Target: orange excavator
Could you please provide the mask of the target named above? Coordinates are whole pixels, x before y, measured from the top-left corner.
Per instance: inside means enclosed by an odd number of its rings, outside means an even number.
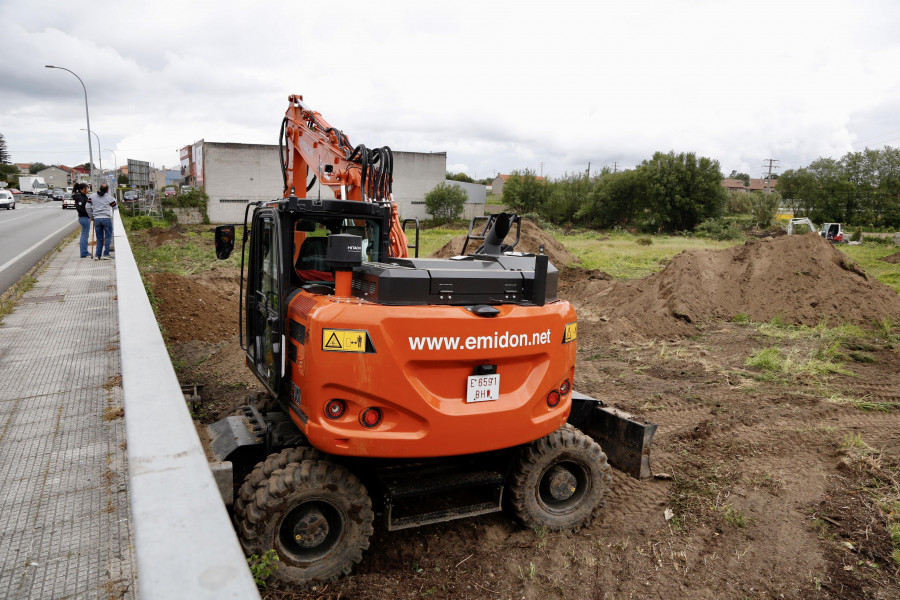
[[[650,475],[649,449],[656,427],[574,391],[577,321],[573,306],[557,296],[558,272],[545,255],[515,252],[522,224],[518,216],[502,214],[471,225],[466,242],[475,252],[449,259],[420,258],[404,231],[417,222],[401,222],[391,195],[394,159],[390,149],[352,146],[346,136],[292,94],[279,136],[285,198],[247,206],[242,243],[241,341],[247,364],[267,390],[236,414],[208,427],[225,502],[233,505],[237,534],[248,555],[275,550],[280,560],[268,583],[285,589],[348,574],[368,547],[378,514],[388,531],[509,509],[525,526],[575,530],[589,523],[604,504],[610,480],[610,464],[639,479]],[[216,228],[216,255],[226,259],[235,248],[235,225]]]

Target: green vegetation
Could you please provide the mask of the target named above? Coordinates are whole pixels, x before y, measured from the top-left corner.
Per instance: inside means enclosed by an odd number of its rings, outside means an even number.
[[[896,175],[900,168],[900,149],[886,146],[882,149],[866,149],[859,152],[849,152],[840,159],[819,158],[803,168],[786,170],[780,177],[778,183],[779,190],[786,198],[794,198],[797,215],[811,218],[814,223],[832,222],[879,227],[900,227],[900,202],[896,201],[900,193],[900,179]]]
[[[618,279],[628,279],[642,277],[660,271],[673,256],[687,249],[719,249],[737,245],[734,241],[721,242],[693,237],[677,236],[636,236],[619,230],[606,234],[594,231],[583,231],[570,235],[559,237],[569,251],[580,259],[582,266],[587,269],[599,269]],[[637,239],[647,239],[653,243],[638,242]]]
[[[900,251],[900,247],[890,244],[871,242],[872,238],[868,238],[862,245],[838,245],[839,249],[855,261],[869,275],[900,293],[900,263],[893,264],[880,259]]]
[[[12,312],[18,299],[32,289],[37,280],[29,274],[23,277],[6,292],[0,298],[0,325],[2,325],[5,317]]]
[[[280,560],[277,553],[273,548],[261,555],[254,554],[246,558],[255,583],[260,587],[268,590],[266,580],[278,570]]]
[[[442,227],[436,228],[421,229],[420,233],[420,242],[419,257],[427,257],[442,247],[451,240],[459,236],[467,234],[467,228],[459,227],[449,228]],[[413,234],[408,230],[407,235],[411,238],[409,243],[414,243]]]
[[[451,184],[445,183],[440,183],[425,195],[425,200],[426,212],[432,216],[434,223],[439,224],[444,224],[459,218],[463,211],[465,202],[468,198],[467,192],[461,188]]]
[[[213,266],[240,267],[241,255],[240,241],[242,234],[242,226],[236,227],[236,242],[235,250],[229,258],[222,262],[216,258],[214,248],[214,231],[212,227],[201,225],[180,225],[175,229],[168,227],[159,227],[154,223],[150,229],[134,229],[133,222],[141,217],[123,219],[129,232],[130,243],[135,259],[143,272],[171,272],[182,276],[210,270]],[[177,244],[157,243],[153,241],[161,230],[170,235],[180,236],[182,240]]]

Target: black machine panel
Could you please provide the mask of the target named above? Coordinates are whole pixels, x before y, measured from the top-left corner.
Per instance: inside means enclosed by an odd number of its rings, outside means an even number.
[[[413,258],[391,259],[390,263],[366,263],[354,269],[354,295],[376,303],[395,305],[441,304],[460,305],[517,303],[522,304],[540,304],[557,299],[558,270],[546,261],[545,257],[519,253],[500,255],[473,255],[442,259]]]

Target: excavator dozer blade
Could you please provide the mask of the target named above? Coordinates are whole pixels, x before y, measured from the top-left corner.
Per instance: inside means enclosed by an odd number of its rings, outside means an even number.
[[[629,413],[607,406],[603,401],[572,391],[572,408],[568,422],[598,442],[605,453],[611,466],[637,479],[647,479],[652,477],[650,462],[650,447],[657,428],[656,424],[640,420]]]

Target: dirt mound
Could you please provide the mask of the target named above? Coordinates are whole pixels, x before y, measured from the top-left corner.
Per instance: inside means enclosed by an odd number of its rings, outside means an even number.
[[[156,247],[168,244],[172,242],[179,242],[185,237],[184,230],[176,226],[166,228],[161,228],[155,227],[147,230],[147,238],[151,246]]]
[[[759,241],[755,240],[731,249],[685,251],[673,258],[662,272],[637,280],[613,282],[568,278],[566,293],[579,311],[579,319],[603,322],[603,337],[618,339],[632,335],[667,338],[695,333],[697,324],[716,319],[730,320],[741,313],[758,322],[769,321],[777,316],[786,322],[811,325],[824,321],[832,326],[845,321],[869,326],[885,318],[900,319],[900,296],[891,289],[865,274],[859,267],[829,243],[815,234],[787,236]]]
[[[211,343],[218,343],[229,339],[237,332],[238,318],[238,303],[236,295],[223,293],[211,287],[171,273],[156,273],[147,276],[160,308],[158,318],[170,342],[180,342],[197,341]]]
[[[541,244],[544,244],[544,253],[548,255],[551,263],[559,269],[578,262],[577,258],[573,255],[556,239],[542,230],[538,225],[523,218],[519,243],[515,247],[516,252],[537,253]],[[430,256],[436,258],[445,258],[460,255],[467,236],[463,235],[455,238]],[[515,229],[511,229],[505,241],[510,244],[515,238]],[[470,243],[467,252],[472,253],[477,247],[478,241]]]
[[[897,252],[890,255],[881,258],[880,260],[893,264],[897,264],[900,263],[900,252]]]

